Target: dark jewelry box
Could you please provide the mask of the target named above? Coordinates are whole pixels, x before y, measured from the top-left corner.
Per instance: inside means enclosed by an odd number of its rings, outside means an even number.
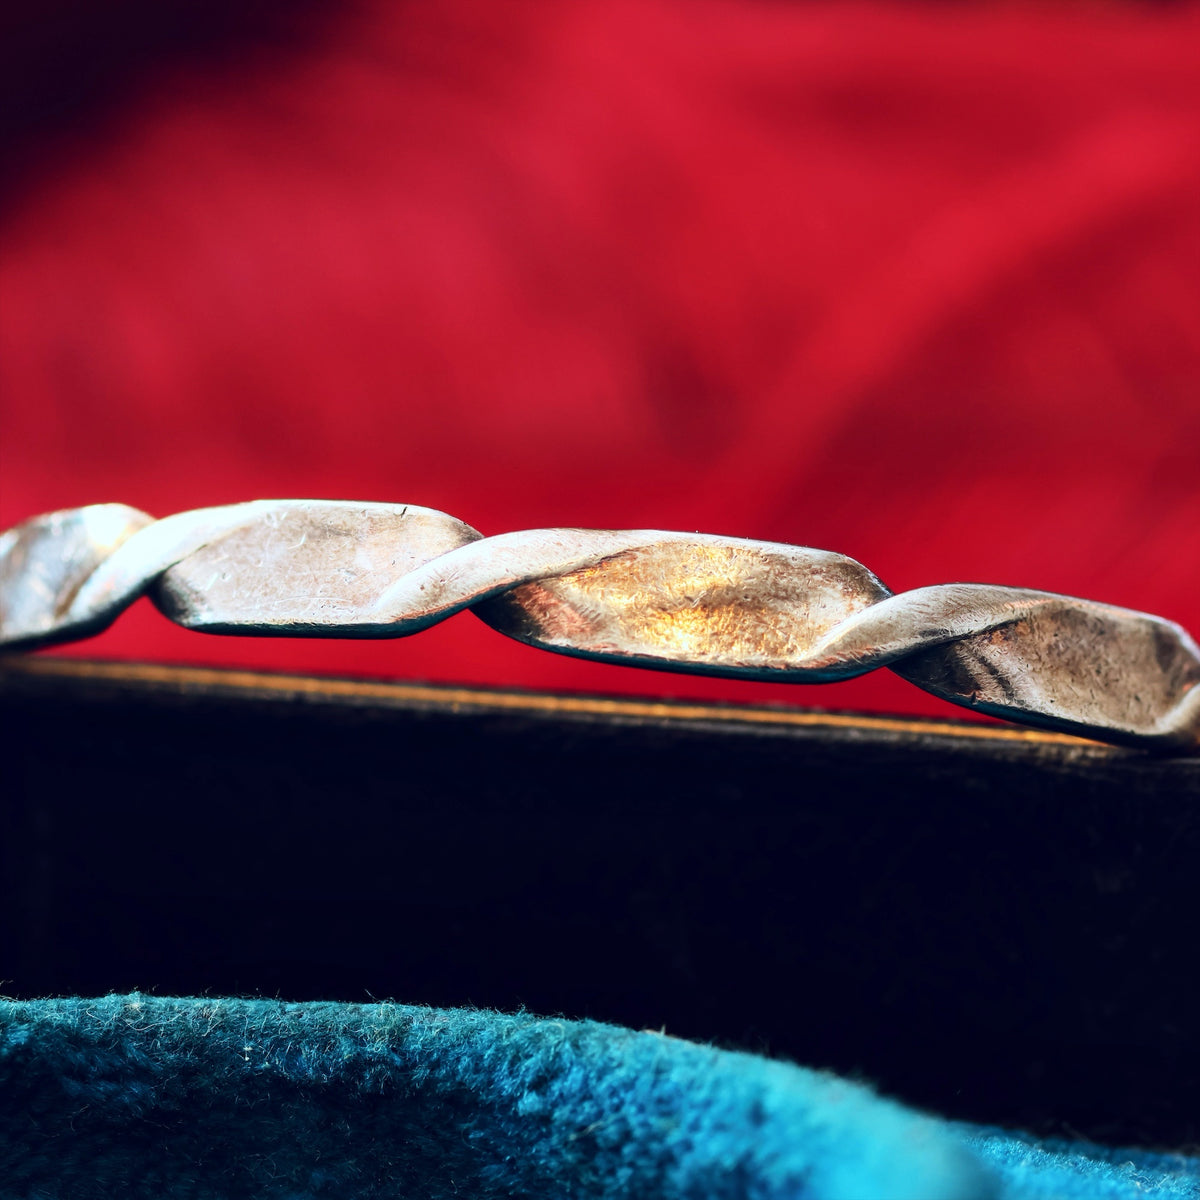
[[[1185,1147],[1200,1141],[1200,1024],[1196,1020],[1195,926],[1200,909],[1200,759],[1157,758],[1056,735],[971,724],[334,680],[46,659],[8,659],[0,669],[4,828],[0,880],[1,991],[20,997],[132,990],[485,1006],[600,1019],[772,1054],[859,1077],[900,1098],[950,1116],[1114,1143]]]

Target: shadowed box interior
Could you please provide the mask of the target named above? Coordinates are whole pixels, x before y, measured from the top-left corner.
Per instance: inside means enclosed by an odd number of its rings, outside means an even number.
[[[1200,1141],[1200,1031],[1195,1020],[1194,929],[1200,902],[1200,759],[1158,758],[1054,735],[956,723],[303,678],[46,659],[11,659],[0,668],[4,787],[0,890],[0,991],[23,998],[129,990],[483,1006],[606,1020],[793,1059],[864,1079],[897,1097],[947,1115],[1105,1141],[1179,1147]]]

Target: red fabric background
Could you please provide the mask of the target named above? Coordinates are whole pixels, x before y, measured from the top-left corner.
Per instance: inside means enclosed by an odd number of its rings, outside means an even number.
[[[449,510],[486,532],[552,524],[697,529],[835,548],[863,560],[895,589],[962,578],[1049,588],[1157,612],[1200,630],[1200,67],[1200,15],[1192,7],[944,7],[669,0],[377,2],[297,16],[294,28],[215,56],[164,60],[123,83],[122,101],[47,135],[10,191],[0,224],[0,525],[52,508],[116,499],[158,512],[266,496],[325,496],[411,502]],[[947,712],[949,708],[885,675],[819,690],[647,674],[545,655],[507,642],[467,616],[405,642],[363,643],[214,639],[179,631],[144,606],[74,653],[456,681]]]

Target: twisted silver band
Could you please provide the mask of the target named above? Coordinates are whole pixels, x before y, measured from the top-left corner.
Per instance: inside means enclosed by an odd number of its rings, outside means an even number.
[[[1185,630],[1162,618],[1050,593],[980,584],[940,585],[894,594],[863,565],[837,553],[737,538],[653,531],[535,530],[486,537],[450,515],[417,506],[327,501],[258,501],[188,512],[158,520],[122,504],[97,505],[38,516],[0,535],[0,649],[29,649],[99,633],[144,592],[171,619],[188,628],[215,633],[378,638],[410,635],[467,608],[499,632],[543,649],[624,665],[775,681],[820,682],[847,678],[884,666],[932,694],[982,712],[1113,742],[1175,750],[1195,748],[1200,733],[1200,651]]]

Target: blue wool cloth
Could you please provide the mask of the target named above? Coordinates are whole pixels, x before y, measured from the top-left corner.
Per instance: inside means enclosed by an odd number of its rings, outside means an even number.
[[[782,1062],[592,1022],[382,1004],[298,1003],[236,999],[177,999],[135,995],[0,1003],[0,1198],[88,1200],[93,1197],[214,1199],[529,1198],[637,1197],[641,1200],[917,1200],[1200,1196],[1200,1159],[1034,1142],[1005,1132],[963,1126],[912,1111],[845,1080]]]

